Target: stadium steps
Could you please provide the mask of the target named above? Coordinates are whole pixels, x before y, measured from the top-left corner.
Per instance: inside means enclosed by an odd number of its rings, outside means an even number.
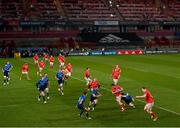
[[[64,19],[68,21],[69,19],[67,14],[64,9],[62,5],[62,1],[60,0],[54,0],[54,3],[57,8],[57,9],[59,13],[63,18]]]
[[[117,1],[115,0],[111,0],[112,2],[112,8],[110,5],[109,0],[103,0],[104,4],[108,7],[110,7],[111,11],[112,9],[115,14],[119,19],[119,21],[124,21],[124,18],[118,9],[116,5],[118,5]]]

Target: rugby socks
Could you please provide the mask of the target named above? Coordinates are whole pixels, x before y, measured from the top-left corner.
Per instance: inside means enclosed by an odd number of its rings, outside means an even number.
[[[86,117],[88,118],[89,117],[89,113],[87,111],[86,113]]]
[[[43,96],[43,102],[46,101],[45,98],[45,96]]]
[[[93,106],[95,109],[96,104],[94,104]]]
[[[4,79],[4,84],[8,83],[7,82],[7,78]]]
[[[119,106],[121,111],[124,111],[125,110],[124,105],[121,105]]]
[[[81,111],[80,116],[81,117],[84,111]]]
[[[155,112],[151,112],[150,114],[153,118],[153,119],[157,117],[157,114]]]

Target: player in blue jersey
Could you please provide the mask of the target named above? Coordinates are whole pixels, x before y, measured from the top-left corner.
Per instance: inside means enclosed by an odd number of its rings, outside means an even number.
[[[134,100],[132,96],[131,96],[127,93],[121,93],[122,97],[121,100],[123,101],[128,105],[133,108],[135,108],[135,105],[133,103]]]
[[[47,99],[50,99],[49,94],[49,88],[50,84],[49,80],[48,75],[47,73],[44,73],[43,79],[46,89],[45,87],[45,92],[47,96]]]
[[[80,115],[81,118],[83,116],[81,115],[85,112],[86,113],[86,117],[87,119],[91,119],[91,117],[89,117],[89,114],[90,108],[85,108],[84,106],[84,102],[85,102],[88,91],[85,90],[83,93],[83,95],[79,97],[77,104],[77,108],[78,108],[80,112],[79,116]]]
[[[9,82],[10,78],[9,73],[13,67],[8,61],[4,66],[2,70],[3,72],[4,77],[4,81],[3,85],[9,84]]]
[[[37,83],[38,91],[39,89],[39,94],[38,101],[40,101],[41,96],[43,98],[43,102],[46,103],[47,103],[45,97],[45,93],[46,85],[44,80],[43,82],[43,76]]]
[[[64,95],[63,87],[64,79],[64,74],[62,70],[60,69],[57,73],[55,77],[58,82],[58,91],[60,91],[61,95]]]
[[[100,94],[98,89],[93,89],[91,92],[90,102],[89,103],[89,108],[90,106],[93,111],[98,102],[98,97],[102,96],[101,93]]]

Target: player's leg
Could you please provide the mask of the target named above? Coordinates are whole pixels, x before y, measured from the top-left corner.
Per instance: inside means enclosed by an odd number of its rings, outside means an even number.
[[[91,119],[90,115],[89,117],[90,108],[85,108],[86,116],[87,119]]]
[[[41,98],[41,91],[39,89],[39,93],[38,100],[39,102]]]
[[[22,79],[22,77],[23,73],[21,73],[20,78],[21,81]]]
[[[123,111],[125,110],[124,105],[121,101],[121,96],[117,96],[116,99],[117,103],[118,102],[120,110]]]
[[[98,102],[98,99],[95,99],[92,104],[93,106],[92,110],[94,110]]]
[[[53,62],[50,62],[50,69],[53,69]]]
[[[90,83],[91,79],[89,78],[85,78],[86,80],[86,87],[89,91],[90,87]]]
[[[10,79],[9,72],[7,72],[6,76],[6,80],[7,82],[5,83],[9,84]]]
[[[40,68],[39,69],[39,75],[42,76],[42,70],[44,69]]]
[[[79,116],[82,117],[82,115],[85,111],[84,107],[82,105],[78,105],[77,107],[79,110],[80,111]]]
[[[30,79],[28,71],[26,75],[27,79],[27,80],[31,80]]]
[[[151,116],[151,119],[152,117],[153,121],[155,121],[159,118],[158,117],[156,113],[152,111],[152,109],[154,105],[154,103],[151,103],[149,107],[149,112]]]
[[[7,78],[5,74],[4,76],[4,80],[3,85],[6,85],[7,83]]]
[[[114,86],[115,85],[117,85],[118,81],[118,79],[113,79]]]
[[[43,99],[43,102],[46,103],[47,103],[45,98],[45,94],[44,91],[41,91],[41,95]]]
[[[48,99],[50,99],[49,94],[49,89],[48,86],[45,90],[47,98]]]
[[[61,95],[65,95],[64,94],[63,84],[62,83],[60,87],[61,91]]]
[[[61,62],[61,67],[64,67],[64,62]]]
[[[130,107],[135,108],[135,106],[131,101],[129,104]]]
[[[132,98],[133,99],[129,99],[126,101],[124,102],[130,106],[130,107],[135,108],[135,105],[133,103],[134,99]]]
[[[91,107],[92,103],[91,99],[89,102],[89,107]]]
[[[65,77],[63,81],[64,85],[68,85],[67,84],[68,77],[66,73],[65,76]]]
[[[63,80],[59,80],[58,82],[59,86],[58,90],[59,90],[61,95],[64,95],[63,88]]]

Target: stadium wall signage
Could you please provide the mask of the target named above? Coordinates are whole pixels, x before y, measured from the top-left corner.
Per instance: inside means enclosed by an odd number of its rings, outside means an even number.
[[[118,26],[119,24],[119,22],[117,21],[94,21],[94,25],[103,26]]]
[[[42,21],[21,21],[20,24],[20,26],[38,26],[41,25],[39,26],[46,25],[46,22]]]
[[[152,50],[148,50],[144,52],[147,54],[166,54],[170,53],[168,54],[173,53],[171,54],[175,53],[179,53],[180,51],[176,50],[157,50],[159,51]]]
[[[94,52],[90,52],[90,55],[96,56],[97,55],[103,55],[103,52],[101,51],[92,51]]]
[[[103,54],[106,55],[116,55],[117,52],[115,51],[104,51]]]
[[[78,36],[78,38],[82,40],[82,42],[96,42],[98,45],[103,46],[101,45],[107,46],[128,45],[144,45],[144,41],[139,37],[135,34],[137,33],[80,33]]]
[[[142,50],[119,50],[118,52],[117,50],[117,55],[139,55],[144,54],[144,51]]]
[[[71,52],[67,55],[72,56],[88,56],[89,54],[89,52],[78,52],[80,53],[76,52]]]

